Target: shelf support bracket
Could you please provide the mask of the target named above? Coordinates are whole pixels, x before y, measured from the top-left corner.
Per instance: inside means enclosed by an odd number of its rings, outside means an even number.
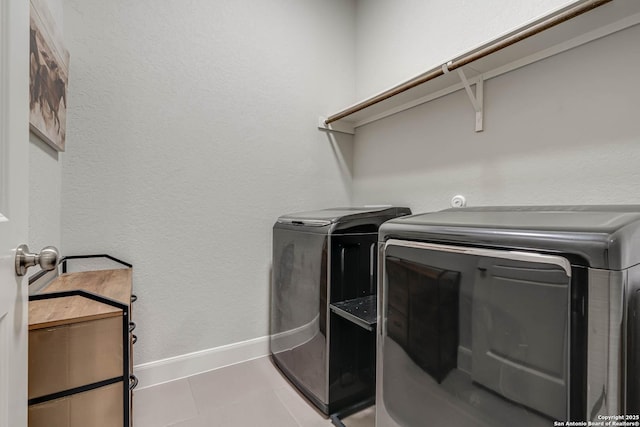
[[[475,78],[475,94],[471,89],[471,85],[467,79],[463,69],[458,67],[457,72],[475,111],[475,131],[479,132],[483,131],[483,79],[482,74]]]
[[[335,122],[331,124],[326,124],[326,117],[319,117],[318,122],[318,129],[324,131],[331,133],[334,132],[344,133],[354,135],[355,131],[354,127],[349,123],[345,123]]]

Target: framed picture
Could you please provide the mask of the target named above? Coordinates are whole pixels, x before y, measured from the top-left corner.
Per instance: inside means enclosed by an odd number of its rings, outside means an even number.
[[[37,135],[44,141],[58,151],[65,151],[67,98],[69,54],[64,47],[61,35],[47,6],[46,0],[30,0],[30,130]]]

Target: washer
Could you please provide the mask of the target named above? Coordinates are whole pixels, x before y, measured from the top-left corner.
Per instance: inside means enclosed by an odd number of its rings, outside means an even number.
[[[385,221],[411,212],[408,208],[382,207],[378,208],[338,208],[280,216],[273,228],[273,272],[271,290],[270,349],[273,361],[289,380],[314,404],[327,415],[372,399],[375,393],[376,295],[376,250],[378,227]]]

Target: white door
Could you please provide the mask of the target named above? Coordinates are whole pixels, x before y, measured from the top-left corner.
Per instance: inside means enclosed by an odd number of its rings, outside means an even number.
[[[29,0],[0,0],[0,7],[0,427],[25,427],[27,423],[27,321],[28,313],[26,280],[16,276],[14,265],[15,250],[19,244],[27,243],[28,229],[28,156],[29,145],[28,122],[29,113],[28,98],[29,71],[28,66],[29,44]]]

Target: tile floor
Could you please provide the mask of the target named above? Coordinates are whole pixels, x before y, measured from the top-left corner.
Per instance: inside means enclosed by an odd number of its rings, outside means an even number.
[[[210,427],[214,426],[235,427],[273,426],[282,427],[329,427],[333,424],[304,399],[282,376],[267,356],[265,357],[137,391],[134,398],[134,427]],[[344,419],[343,423],[348,427],[374,427],[374,411],[372,407]]]

